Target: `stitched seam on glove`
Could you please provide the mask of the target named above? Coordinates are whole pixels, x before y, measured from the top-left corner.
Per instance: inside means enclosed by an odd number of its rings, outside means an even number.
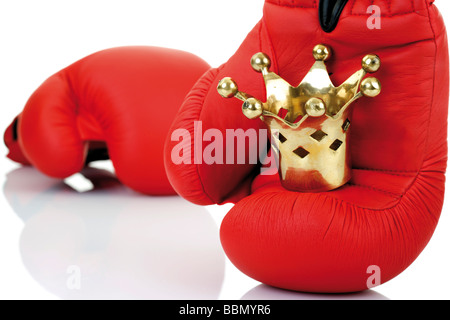
[[[432,24],[430,11],[428,6],[427,5],[428,19],[430,26],[431,31],[433,34],[434,38],[435,52],[434,58],[433,79],[433,84],[432,88],[433,88],[432,92],[433,92],[431,104],[430,104],[428,120],[427,131],[425,141],[425,152],[428,152],[429,148],[430,138],[430,128],[432,111],[434,107],[435,102],[435,98],[436,76],[436,66],[438,50],[438,47],[436,38],[437,36]],[[421,168],[423,168],[425,161],[425,155],[422,160]]]
[[[60,71],[58,75],[59,75],[60,79],[66,83],[68,87],[70,96],[75,108],[74,112],[77,117],[79,114],[79,109],[80,107],[78,98],[75,92],[71,78],[65,68],[64,70]]]
[[[264,15],[262,20],[262,24],[260,32],[260,50],[263,51],[262,36],[262,28],[264,28],[264,33],[270,49],[272,57],[272,63],[273,71],[278,73],[278,60],[273,43],[273,41],[270,35],[270,33],[268,29],[268,25],[266,19],[266,15]]]
[[[373,171],[385,173],[390,175],[403,176],[411,176],[411,174],[417,174],[418,170],[405,171],[395,170],[389,170],[370,168],[364,168],[354,167],[353,170],[356,170]]]
[[[212,199],[212,198],[207,192],[205,187],[204,186],[201,175],[200,176],[199,164],[195,165],[196,170],[200,185],[204,194],[208,199],[212,203],[216,203],[216,201]],[[203,80],[205,76],[210,74],[215,73],[214,77],[211,81],[211,85],[212,84],[218,80],[218,77],[225,64],[224,64],[214,69],[210,69],[202,78]],[[202,117],[203,109],[206,97],[208,96],[213,86],[209,86],[208,90],[205,93],[202,97],[200,102],[201,106],[199,114],[197,118],[199,121]]]
[[[357,184],[350,182],[348,185],[361,188],[367,189],[385,194],[389,196],[391,196],[397,199],[401,198],[404,194],[398,194],[381,189],[365,185],[359,184]]]

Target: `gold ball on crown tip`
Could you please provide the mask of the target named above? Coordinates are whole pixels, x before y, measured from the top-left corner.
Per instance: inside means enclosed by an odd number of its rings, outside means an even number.
[[[242,109],[243,113],[247,118],[252,120],[262,116],[263,112],[263,104],[258,100],[254,98],[248,98],[244,103]]]
[[[258,72],[262,72],[265,68],[266,69],[270,68],[271,64],[271,61],[269,57],[265,54],[260,52],[254,55],[251,60],[251,65],[254,70]]]
[[[321,44],[317,45],[316,45],[313,50],[313,56],[316,61],[326,61],[331,57],[331,53],[330,49],[326,46]]]
[[[218,92],[222,97],[227,98],[231,98],[235,96],[238,92],[238,87],[235,81],[231,78],[228,77],[221,80],[217,88]]]
[[[319,117],[323,116],[326,112],[326,108],[325,104],[322,99],[316,98],[311,98],[306,102],[305,109],[308,115],[312,117]]]
[[[365,56],[362,61],[362,69],[368,73],[373,73],[377,71],[378,71],[381,66],[381,62],[380,58],[376,55],[371,54]]]
[[[381,84],[379,80],[375,78],[371,77],[364,79],[361,84],[361,92],[364,96],[373,98],[374,97],[378,96],[381,92]]]

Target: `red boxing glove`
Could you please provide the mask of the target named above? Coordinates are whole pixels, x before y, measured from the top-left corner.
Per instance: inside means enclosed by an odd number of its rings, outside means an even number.
[[[8,158],[23,164],[31,164],[47,175],[58,178],[65,178],[80,171],[88,162],[110,158],[120,181],[138,192],[156,195],[175,194],[165,174],[163,156],[164,140],[172,122],[185,96],[200,77],[210,67],[207,63],[192,54],[176,50],[152,47],[123,47],[98,52],[75,63],[51,77],[31,96],[24,110],[6,131],[4,136],[5,142],[10,151]]]
[[[447,117],[449,82],[447,37],[443,20],[433,2],[428,0],[360,0],[356,1],[266,0],[263,18],[250,33],[235,55],[223,66],[209,71],[196,85],[186,99],[173,125],[166,144],[165,161],[169,179],[177,192],[190,201],[204,205],[232,202],[236,204],[224,219],[221,229],[221,240],[228,257],[243,272],[255,279],[272,286],[301,291],[318,292],[355,292],[388,281],[398,275],[414,261],[428,243],[438,222],[443,205],[447,156]],[[248,119],[243,116],[240,103],[236,99],[224,100],[215,89],[222,78],[231,76],[242,90],[266,102],[264,83],[260,74],[253,71],[249,62],[256,52],[265,52],[272,61],[271,70],[293,85],[299,84],[313,64],[312,49],[316,44],[325,44],[332,48],[333,56],[326,62],[333,84],[340,84],[361,67],[361,58],[368,54],[377,54],[383,63],[376,76],[383,86],[382,93],[374,99],[364,97],[354,103],[351,138],[352,178],[348,184],[334,191],[318,193],[303,193],[288,191],[281,186],[279,177],[259,175],[260,167],[250,163],[251,157],[246,155],[246,164],[237,164],[235,141],[227,140],[227,129],[257,130],[266,128],[262,121]],[[380,27],[369,28],[367,10],[372,4],[381,10]],[[227,157],[219,155],[214,163],[199,158],[203,153],[212,154],[211,145],[224,151]],[[227,161],[230,151],[234,151],[234,162]],[[211,133],[221,134],[223,139],[213,139]],[[184,150],[179,161],[174,161],[180,150]]]

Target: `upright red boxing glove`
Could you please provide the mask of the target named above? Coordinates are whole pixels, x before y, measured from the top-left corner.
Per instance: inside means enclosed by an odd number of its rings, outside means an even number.
[[[133,189],[143,193],[157,195],[175,194],[164,172],[163,151],[165,138],[171,123],[185,96],[200,77],[210,67],[207,63],[192,54],[176,50],[152,47],[121,47],[98,52],[77,62],[54,75],[44,82],[30,98],[23,111],[14,121],[6,131],[4,137],[5,142],[10,151],[8,157],[13,160],[23,164],[31,164],[47,175],[58,178],[65,178],[80,171],[89,161],[111,159],[117,175],[121,182]]]
[[[437,9],[430,0],[352,0],[348,1],[266,0],[263,18],[250,33],[235,55],[218,69],[211,69],[196,85],[186,99],[173,125],[166,144],[165,163],[169,178],[177,193],[195,203],[205,205],[231,202],[236,204],[224,219],[221,229],[221,241],[230,260],[247,275],[268,285],[293,290],[315,292],[355,292],[388,281],[406,269],[418,256],[428,243],[438,222],[443,205],[447,156],[447,117],[449,82],[448,46],[444,23]],[[270,69],[295,87],[304,78],[314,62],[311,54],[316,44],[324,44],[331,48],[333,54],[326,63],[332,82],[338,86],[361,67],[361,58],[369,54],[377,54],[382,63],[376,75],[382,86],[381,94],[374,98],[363,97],[354,103],[349,144],[351,151],[351,180],[341,188],[327,192],[295,192],[286,190],[281,184],[279,176],[260,175],[260,166],[251,163],[251,156],[238,163],[236,141],[227,139],[227,130],[257,130],[267,128],[261,120],[249,120],[243,116],[240,103],[235,99],[226,100],[220,97],[216,89],[221,79],[231,76],[241,89],[264,103],[266,90],[261,75],[253,71],[249,62],[256,52],[264,52],[271,60]],[[380,25],[371,26],[368,22],[370,5],[381,10]],[[261,105],[248,103],[244,107],[249,115],[261,116]],[[266,144],[266,137],[260,137],[258,142],[254,139],[246,146]],[[229,86],[221,89],[233,96],[237,89]],[[214,161],[201,159],[204,154],[213,156]],[[365,94],[371,95],[370,82]]]

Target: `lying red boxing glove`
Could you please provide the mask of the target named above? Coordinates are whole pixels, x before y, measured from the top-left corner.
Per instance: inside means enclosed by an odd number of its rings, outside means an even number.
[[[265,0],[263,18],[250,33],[235,55],[218,69],[211,69],[196,85],[186,99],[173,125],[166,144],[165,163],[169,178],[177,193],[195,203],[205,205],[231,202],[236,204],[224,219],[221,229],[221,240],[226,253],[232,262],[247,275],[268,285],[292,290],[329,293],[361,291],[394,278],[415,260],[428,243],[438,222],[443,205],[447,156],[447,117],[449,82],[449,73],[447,38],[443,19],[431,0],[372,0],[362,1]],[[361,58],[368,54],[377,54],[383,63],[376,76],[382,84],[382,93],[374,99],[363,97],[354,103],[350,142],[352,165],[352,178],[345,186],[330,192],[306,193],[287,191],[280,183],[280,177],[260,175],[259,165],[252,164],[252,155],[246,154],[245,161],[238,162],[236,142],[227,138],[227,131],[243,129],[245,133],[267,128],[262,121],[245,119],[237,99],[224,100],[215,89],[223,77],[232,77],[241,90],[264,102],[266,89],[261,75],[253,71],[249,63],[254,53],[263,52],[272,60],[270,69],[294,86],[304,78],[314,61],[311,54],[316,44],[325,44],[331,48],[333,54],[326,63],[332,82],[339,85],[361,67]],[[369,29],[367,9],[372,5],[378,6],[381,11],[381,28]],[[254,138],[247,146],[266,144],[266,136],[260,137],[257,142]],[[201,159],[204,154],[214,157],[214,161]]]
[[[173,119],[186,95],[198,79],[210,67],[207,63],[192,54],[176,50],[152,47],[121,47],[98,52],[75,63],[46,80],[30,98],[25,108],[6,131],[4,137],[5,142],[10,151],[8,157],[13,160],[23,164],[31,164],[47,175],[58,178],[65,178],[80,171],[89,161],[111,159],[120,182],[139,192],[156,195],[175,194],[164,172],[163,153],[164,141]]]

